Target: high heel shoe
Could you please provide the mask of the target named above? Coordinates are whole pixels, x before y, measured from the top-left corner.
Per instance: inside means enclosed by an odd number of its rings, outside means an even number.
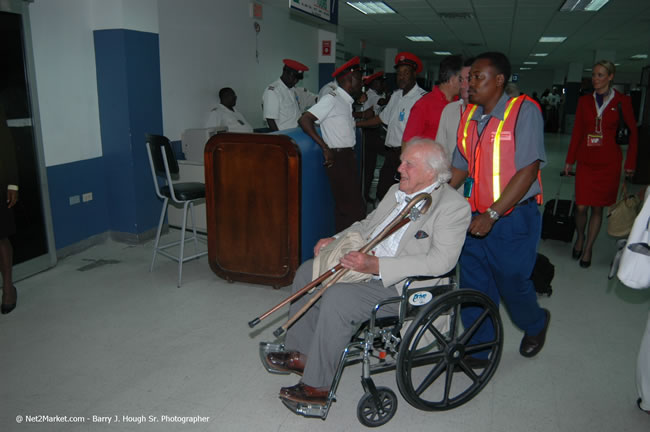
[[[578,250],[574,247],[572,251],[572,257],[574,260],[578,260],[581,256],[583,251],[582,250]]]
[[[16,290],[16,295],[14,303],[10,304],[6,304],[2,303],[0,306],[0,313],[3,314],[7,314],[11,312],[16,308],[17,302],[17,292]]]
[[[591,263],[591,260],[586,261],[580,260],[579,263],[580,267],[585,268],[586,268],[590,267]]]

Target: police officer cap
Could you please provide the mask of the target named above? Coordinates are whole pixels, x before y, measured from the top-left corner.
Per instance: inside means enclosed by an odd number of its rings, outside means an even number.
[[[341,76],[341,78],[345,76],[349,73],[360,69],[360,60],[359,56],[356,56],[341,66],[332,73],[332,77],[336,78]]]
[[[423,67],[421,60],[415,55],[411,53],[407,52],[401,52],[396,55],[395,60],[395,68],[402,65],[407,65],[412,67],[415,69],[416,73],[420,73],[422,71]]]
[[[384,71],[379,71],[377,72],[372,74],[368,76],[363,77],[363,81],[365,85],[368,85],[377,79],[384,79]]]
[[[297,61],[290,59],[283,59],[283,62],[285,66],[293,70],[297,73],[298,77],[302,79],[303,77],[303,72],[309,70],[309,68],[305,65]]]

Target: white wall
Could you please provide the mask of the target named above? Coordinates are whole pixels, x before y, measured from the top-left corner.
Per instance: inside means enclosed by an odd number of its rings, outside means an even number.
[[[91,24],[92,3],[85,0],[37,0],[29,6],[36,77],[36,83],[38,94],[45,160],[46,166],[50,166],[97,157],[102,155],[100,135],[94,48]]]
[[[164,134],[173,140],[179,140],[184,129],[206,127],[210,109],[218,103],[217,91],[223,87],[232,87],[238,96],[237,108],[255,128],[264,126],[261,108],[262,93],[266,86],[281,75],[283,58],[292,58],[305,64],[311,69],[299,85],[315,91],[318,85],[318,39],[317,28],[290,18],[288,8],[276,8],[265,4],[258,42],[259,61],[256,60],[256,34],[254,30],[254,21],[249,15],[249,2],[226,0],[194,0],[187,2],[172,0],[158,0],[159,16],[162,95]]]

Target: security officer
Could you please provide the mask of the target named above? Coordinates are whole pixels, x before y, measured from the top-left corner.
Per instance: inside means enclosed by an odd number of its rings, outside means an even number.
[[[352,105],[354,101],[361,93],[361,82],[360,61],[359,57],[355,57],[336,69],[332,75],[336,80],[338,85],[336,90],[331,91],[325,95],[300,118],[299,123],[301,128],[321,147],[325,161],[325,165],[335,203],[335,223],[337,233],[357,221],[365,217],[365,208],[361,194],[361,189],[354,150],[356,140],[355,125],[352,113]],[[322,137],[318,134],[315,128],[315,121],[320,122]]]
[[[298,126],[297,122],[300,117],[301,113],[295,93],[291,90],[303,77],[303,73],[310,69],[305,65],[292,59],[283,59],[284,66],[281,77],[267,87],[263,94],[263,114],[270,129],[274,131],[294,128]]]
[[[378,155],[383,153],[384,142],[386,134],[383,126],[377,126],[373,128],[364,128],[363,148],[364,196],[367,202],[374,202],[370,195],[370,190],[374,177],[376,164]],[[379,71],[363,78],[364,83],[366,90],[367,99],[364,103],[360,112],[354,114],[359,114],[359,118],[371,118],[379,114],[387,104],[387,99],[385,98],[384,85],[385,80],[383,71]]]
[[[511,99],[503,92],[511,71],[510,62],[503,53],[487,52],[477,56],[470,70],[469,93],[470,104],[462,114],[457,133],[457,146],[453,157],[451,186],[457,187],[465,183],[464,191],[472,209],[472,218],[460,259],[460,286],[484,292],[498,305],[501,297],[514,323],[525,332],[520,345],[520,355],[527,357],[534,357],[543,347],[551,313],[538,305],[536,293],[530,277],[536,260],[536,251],[541,229],[541,218],[538,208],[538,200],[541,196],[541,182],[538,170],[546,160],[542,116],[536,103],[524,95]],[[492,341],[495,335],[491,326],[485,325],[478,329],[471,341],[471,345]],[[462,310],[463,322],[475,322],[477,311],[471,308]],[[479,352],[472,358],[485,361],[485,352]]]
[[[396,79],[398,88],[391,96],[390,100],[384,109],[380,114],[369,119],[356,123],[360,127],[370,127],[377,126],[383,123],[387,125],[387,134],[385,144],[385,159],[380,174],[377,189],[377,199],[381,200],[391,186],[396,181],[397,169],[400,163],[400,158],[403,132],[408,121],[411,108],[427,92],[418,86],[416,80],[417,74],[421,72],[423,68],[421,60],[413,54],[408,52],[399,52],[395,58]]]

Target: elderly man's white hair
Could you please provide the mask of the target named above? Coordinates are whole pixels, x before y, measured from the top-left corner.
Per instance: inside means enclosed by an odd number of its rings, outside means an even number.
[[[445,147],[436,141],[426,138],[414,137],[405,144],[405,149],[411,146],[421,146],[427,153],[427,162],[431,168],[437,172],[438,174],[436,181],[440,183],[447,183],[452,177],[449,159]]]

